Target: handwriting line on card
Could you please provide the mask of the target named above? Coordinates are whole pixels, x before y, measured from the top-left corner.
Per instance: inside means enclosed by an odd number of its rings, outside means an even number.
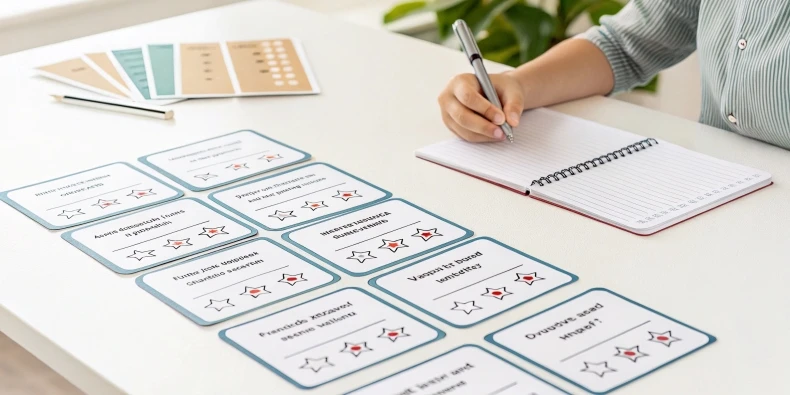
[[[200,223],[188,226],[171,232],[154,237],[134,244],[128,246],[122,247],[112,251],[113,252],[115,252],[142,244],[162,237],[167,236],[180,231],[194,227],[200,225],[211,222],[207,220]]]
[[[363,330],[368,328],[372,326],[386,321],[386,319],[383,319],[376,322],[367,325],[331,339],[315,345],[292,354],[285,356],[284,359],[288,359],[292,357],[303,353],[313,349],[332,342],[347,336]]]
[[[347,246],[341,248],[334,251],[337,252],[357,245],[386,235],[407,227],[415,225],[423,221],[418,221],[413,223],[391,230],[379,235],[369,238]]]
[[[93,196],[62,205],[46,209],[46,211],[48,211],[59,208],[67,206],[84,201],[97,198],[108,194],[120,191],[125,189],[132,188],[141,184],[142,183],[138,183],[133,185],[132,185],[121,188],[115,190],[102,193],[98,195]]]
[[[565,358],[560,360],[560,362],[564,362],[596,347],[611,340],[623,335],[633,330],[645,325],[652,320],[648,320],[644,322],[613,336],[604,340],[584,349]]]
[[[306,194],[302,195],[289,199],[276,203],[256,209],[255,211],[259,211],[263,209],[269,208],[286,202],[301,198],[329,189],[346,184],[346,182],[345,182],[338,184],[334,185],[324,188],[316,190]]]
[[[259,155],[267,152],[270,150],[265,150],[263,151],[262,151],[247,155],[240,157],[234,158],[229,160],[218,162],[200,167],[188,170],[187,171],[187,172],[191,172],[218,165],[226,163],[235,161],[249,157]]]
[[[503,271],[493,275],[485,278],[473,283],[445,294],[437,297],[433,299],[434,301],[462,290],[470,287],[479,283],[500,275],[523,266],[523,264],[514,267]]]
[[[487,395],[496,395],[500,394],[517,385],[519,383],[517,382],[513,382],[492,392]]]
[[[263,275],[278,271],[285,268],[289,267],[291,265],[285,265],[285,266],[262,273],[256,275],[242,280],[231,284],[226,286],[195,297],[192,299],[194,300],[199,298],[219,291],[233,286],[238,284]]]

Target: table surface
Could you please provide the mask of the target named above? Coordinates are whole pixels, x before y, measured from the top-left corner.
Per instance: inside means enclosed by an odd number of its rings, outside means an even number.
[[[247,2],[0,57],[0,191],[121,160],[143,167],[136,157],[248,127],[312,153],[316,160],[332,163],[481,234],[491,236],[580,276],[579,281],[467,330],[451,328],[375,290],[370,291],[448,332],[444,339],[321,387],[316,393],[337,393],[350,390],[466,343],[478,344],[575,394],[580,389],[483,341],[485,335],[592,287],[606,287],[718,337],[719,342],[622,388],[622,394],[729,394],[790,392],[790,383],[785,378],[790,341],[790,286],[790,152],[747,138],[610,99],[592,98],[555,107],[561,111],[647,136],[658,137],[707,154],[772,172],[775,185],[652,236],[640,237],[414,158],[416,148],[450,137],[441,123],[435,97],[451,75],[470,70],[460,53],[417,40],[352,25],[277,2]],[[210,327],[199,327],[136,286],[133,276],[117,275],[59,238],[61,232],[48,231],[6,205],[0,205],[4,231],[0,240],[0,329],[87,391],[99,393],[118,391],[138,394],[267,393],[284,394],[302,392],[218,339],[218,331],[348,286],[366,287],[367,278],[344,277],[339,283]],[[263,38],[288,35],[302,39],[323,93],[315,96],[193,100],[175,105],[176,121],[169,122],[56,104],[46,94],[62,91],[62,86],[31,75],[31,67],[86,52],[152,42]],[[268,237],[280,237],[276,232],[261,232]],[[186,194],[204,198],[208,192]]]

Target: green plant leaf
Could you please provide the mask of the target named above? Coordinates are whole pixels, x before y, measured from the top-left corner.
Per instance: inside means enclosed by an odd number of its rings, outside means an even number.
[[[512,30],[498,29],[489,31],[488,36],[478,41],[478,46],[483,57],[488,59],[488,53],[496,52],[513,47],[518,47],[518,43],[515,35]]]
[[[565,26],[569,25],[580,15],[586,11],[591,7],[601,3],[605,3],[613,0],[560,0],[560,4],[559,8],[562,9],[562,21]]]
[[[451,34],[452,28],[452,24],[458,19],[463,19],[473,10],[480,5],[482,0],[464,0],[448,8],[440,10],[436,12],[438,32],[441,39],[446,39]]]
[[[534,7],[520,3],[514,5],[506,10],[504,14],[513,30],[518,42],[519,50],[519,59],[520,63],[524,63],[533,59],[545,52],[548,48],[555,29],[555,18],[540,8]]]
[[[492,0],[487,2],[483,5],[475,9],[467,15],[464,19],[469,26],[473,34],[477,35],[480,32],[486,29],[494,20],[498,16],[518,2],[520,0]]]
[[[490,51],[486,53],[484,57],[485,59],[500,63],[505,63],[514,56],[519,55],[520,49],[518,45],[514,43],[512,46],[496,51]]]
[[[637,90],[645,91],[653,93],[657,92],[658,87],[659,75],[655,75],[647,84],[634,88]]]
[[[399,4],[390,9],[383,17],[383,23],[387,24],[414,14],[426,12],[432,12],[442,10],[453,6],[465,0],[434,0],[432,1],[411,1]]]
[[[587,10],[591,22],[595,25],[600,25],[600,18],[605,15],[613,15],[619,12],[625,5],[615,0],[608,0],[606,1],[602,1],[589,7]]]

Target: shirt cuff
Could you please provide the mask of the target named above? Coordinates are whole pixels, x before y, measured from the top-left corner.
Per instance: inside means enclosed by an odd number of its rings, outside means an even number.
[[[593,26],[585,32],[574,37],[588,40],[598,47],[604,54],[610,64],[614,77],[614,86],[609,95],[631,89],[637,83],[629,66],[629,57],[618,43],[617,39],[605,26]]]

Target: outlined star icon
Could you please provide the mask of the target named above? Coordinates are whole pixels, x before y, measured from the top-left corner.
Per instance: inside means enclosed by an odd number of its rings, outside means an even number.
[[[454,302],[455,306],[450,310],[458,311],[462,311],[468,315],[473,311],[482,309],[482,307],[478,306],[475,305],[475,301],[471,300],[473,301],[463,302]]]
[[[644,353],[639,350],[639,345],[629,348],[615,347],[617,353],[613,356],[626,358],[634,362],[636,362],[638,358],[643,357],[649,356],[649,354]]]
[[[246,163],[238,163],[236,164],[232,164],[226,167],[226,169],[238,170],[243,169],[248,169],[248,167]]]
[[[187,239],[175,240],[167,239],[167,244],[162,247],[171,247],[175,249],[177,249],[184,246],[193,246],[191,245],[193,244],[189,243],[190,238],[185,238]]]
[[[254,297],[252,298],[257,298],[257,297],[262,295],[272,293],[269,291],[267,291],[265,286],[256,287],[252,287],[246,286],[244,292],[239,295],[248,295]]]
[[[344,342],[344,348],[339,352],[344,353],[349,353],[357,357],[364,352],[371,351],[374,350],[367,346],[367,342],[358,343],[354,343]]]
[[[391,240],[382,239],[383,244],[379,247],[377,248],[382,249],[388,249],[393,252],[395,252],[400,248],[405,248],[410,246],[403,244],[403,239]]]
[[[279,154],[267,154],[258,158],[259,160],[264,159],[268,162],[275,160],[284,158]]]
[[[213,308],[217,311],[220,311],[225,308],[229,307],[233,307],[236,305],[234,305],[229,302],[229,299],[219,300],[210,299],[210,304],[204,307],[207,308]]]
[[[526,273],[528,274],[521,273],[517,273],[517,277],[516,282],[523,282],[531,286],[534,282],[546,279],[538,276],[537,276],[536,272],[531,272],[533,273]]]
[[[585,368],[581,369],[581,372],[587,372],[595,374],[599,376],[599,377],[603,377],[605,373],[614,372],[618,371],[609,367],[608,366],[608,362],[604,361],[605,362],[594,363],[588,362],[584,362]]]
[[[301,206],[301,208],[308,208],[314,211],[317,209],[327,207],[329,206],[325,205],[323,201],[314,202],[306,201],[304,206]]]
[[[299,369],[309,369],[317,373],[323,368],[332,367],[335,365],[328,361],[328,357],[324,357],[322,358],[313,359],[311,358],[305,358],[305,364],[300,366]]]
[[[370,259],[376,259],[376,257],[371,255],[370,251],[357,252],[359,251],[352,251],[352,256],[345,258],[348,259],[355,259],[360,263],[364,263],[365,260]]]
[[[199,174],[194,176],[196,178],[198,178],[204,181],[207,181],[208,179],[218,177],[218,175],[210,174],[211,173],[207,173],[203,174]]]
[[[419,237],[423,239],[425,241],[427,241],[436,236],[443,236],[443,235],[437,232],[437,228],[429,229],[423,229],[417,228],[417,232],[411,236],[414,237]]]
[[[222,234],[228,234],[228,233],[224,231],[225,226],[219,226],[221,227],[208,228],[204,227],[202,232],[197,235],[205,235],[210,238],[212,238],[215,236]]]
[[[343,201],[347,201],[352,198],[358,197],[362,197],[362,195],[359,195],[356,190],[350,191],[342,191],[338,190],[336,195],[332,196],[334,198],[339,198],[345,200]]]
[[[86,213],[81,212],[81,209],[71,210],[65,210],[65,209],[57,216],[64,216],[68,219],[70,219],[75,216],[79,215],[83,215]]]
[[[309,281],[303,277],[303,273],[295,274],[286,274],[284,273],[281,280],[278,280],[278,282],[284,283],[288,284],[292,286],[299,282],[305,281]]]
[[[513,293],[506,291],[506,287],[496,288],[488,288],[487,286],[485,293],[480,295],[482,296],[486,296],[495,298],[501,300],[506,296],[510,295]]]
[[[102,209],[114,205],[118,205],[117,199],[109,200],[98,199],[98,203],[92,204],[92,206],[96,206],[101,208]]]
[[[155,195],[157,194],[152,192],[152,189],[148,189],[146,190],[132,190],[130,194],[126,195],[127,196],[133,196],[137,199],[139,199],[148,196]]]
[[[284,221],[286,218],[297,217],[291,213],[293,213],[293,211],[284,211],[276,210],[274,214],[267,216],[269,217],[276,218],[280,220],[280,221]]]
[[[143,251],[133,250],[133,254],[129,256],[126,257],[129,258],[133,258],[138,260],[139,261],[145,258],[150,257],[154,257],[156,256],[152,253],[156,250],[151,250]]]
[[[650,341],[662,344],[668,347],[670,347],[672,343],[677,341],[681,341],[682,339],[672,336],[671,331],[667,331],[662,333],[648,331],[651,337],[648,341]]]
[[[382,333],[376,337],[388,339],[392,342],[394,342],[402,337],[409,337],[410,335],[404,332],[404,327],[400,327],[402,328],[390,329],[386,328],[382,328]]]

